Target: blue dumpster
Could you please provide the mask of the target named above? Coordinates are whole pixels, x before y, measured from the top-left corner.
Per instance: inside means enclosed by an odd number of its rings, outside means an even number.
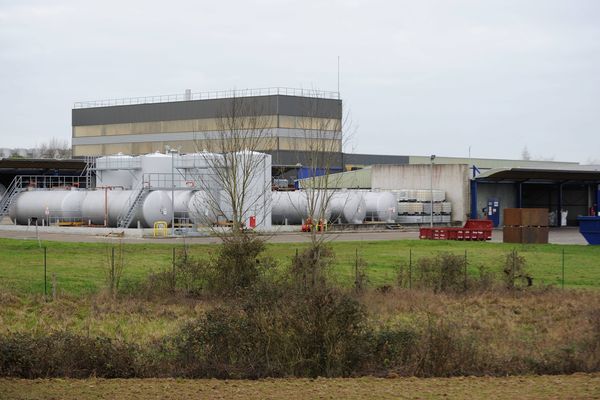
[[[577,219],[579,223],[579,228],[580,232],[586,240],[590,245],[600,245],[600,216],[578,216]]]

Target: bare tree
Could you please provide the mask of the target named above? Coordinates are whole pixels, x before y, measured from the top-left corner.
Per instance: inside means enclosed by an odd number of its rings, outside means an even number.
[[[34,153],[37,157],[42,158],[67,159],[72,157],[71,147],[68,141],[54,137],[48,141],[41,144],[36,147]]]
[[[221,115],[216,121],[216,130],[209,134],[197,134],[195,141],[196,149],[200,152],[204,167],[198,173],[196,181],[203,192],[194,205],[194,214],[206,216],[204,223],[213,228],[213,231],[223,237],[237,236],[248,226],[250,217],[255,217],[257,226],[270,226],[271,220],[270,206],[271,194],[271,156],[258,151],[269,147],[269,142],[273,140],[269,129],[272,124],[272,117],[264,116],[260,104],[251,98],[234,96],[222,108]],[[230,231],[221,229],[218,221],[226,221],[231,227]]]
[[[527,147],[528,146],[525,146],[522,151],[521,154],[521,159],[524,160],[531,160],[531,155]]]
[[[338,113],[328,114],[323,108],[325,103],[316,96],[307,100],[301,117],[297,118],[296,126],[299,132],[295,148],[298,166],[304,169],[311,178],[300,182],[300,186],[306,197],[306,210],[296,210],[301,214],[305,213],[308,217],[310,244],[301,256],[294,259],[293,270],[296,277],[300,279],[304,287],[309,287],[325,280],[325,271],[332,261],[333,253],[326,243],[331,236],[325,234],[327,221],[330,216],[330,206],[340,187],[341,174],[335,174],[339,167],[343,167],[342,151],[351,136],[349,132],[350,122],[347,114],[340,119]]]

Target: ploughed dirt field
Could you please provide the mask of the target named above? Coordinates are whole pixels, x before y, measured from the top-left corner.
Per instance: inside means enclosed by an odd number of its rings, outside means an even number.
[[[32,380],[0,379],[0,399],[138,399],[339,399],[487,399],[600,399],[600,373],[585,374],[542,376],[430,378],[394,378],[390,379],[374,378],[330,379],[270,379],[253,381],[217,380],[143,379],[88,379],[84,380],[64,379]]]

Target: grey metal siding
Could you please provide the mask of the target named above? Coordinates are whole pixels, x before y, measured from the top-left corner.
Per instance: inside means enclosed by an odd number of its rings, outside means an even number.
[[[233,104],[240,104],[241,109],[237,111],[239,116],[250,115],[280,115],[334,118],[341,118],[341,100],[323,99],[278,95],[237,98],[235,102],[233,98],[171,102],[116,106],[72,109],[72,126],[98,125],[124,123],[149,122],[180,120],[223,117],[231,114]]]

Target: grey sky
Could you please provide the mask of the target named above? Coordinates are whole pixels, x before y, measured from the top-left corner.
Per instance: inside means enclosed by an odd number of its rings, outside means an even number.
[[[519,158],[525,145],[533,156],[577,161],[600,160],[600,0],[398,1],[281,1],[270,0],[252,1],[4,1],[0,0],[0,147],[28,147],[55,137],[70,139],[70,110],[74,101],[176,93],[188,88],[197,91],[254,87],[281,86],[337,90],[337,56],[341,56],[341,94],[355,131],[353,151],[367,153],[467,156],[469,144],[474,157]]]

